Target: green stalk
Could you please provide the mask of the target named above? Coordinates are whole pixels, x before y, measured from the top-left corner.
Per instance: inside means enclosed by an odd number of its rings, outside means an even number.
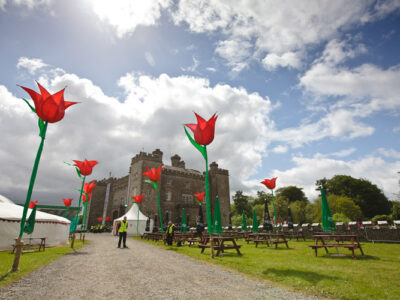
[[[274,197],[273,190],[271,190],[272,192],[272,201],[274,213],[275,223],[275,227],[277,227],[277,219],[275,207],[274,201]]]
[[[25,225],[27,212],[28,210],[35,181],[41,156],[44,144],[44,142],[46,134],[48,122],[46,121],[43,126],[40,130],[41,143],[38,149],[33,168],[28,189],[26,200],[24,206],[22,218],[21,220],[19,236],[21,238],[23,234]]]
[[[157,182],[155,182],[156,191],[157,195],[158,202],[159,216],[160,220],[161,232],[164,233],[162,218],[161,211],[160,198],[158,188]]]
[[[211,236],[212,233],[212,219],[211,215],[210,198],[209,181],[208,162],[207,150],[205,144],[204,147],[204,155],[206,166],[205,181],[206,201],[206,205],[207,223],[208,231]]]
[[[139,237],[139,232],[138,228],[139,224],[139,205],[137,202],[138,210],[137,225],[137,234]]]

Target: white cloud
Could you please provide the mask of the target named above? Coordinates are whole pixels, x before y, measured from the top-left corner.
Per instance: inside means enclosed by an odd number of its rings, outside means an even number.
[[[148,0],[144,1],[138,0],[121,0],[117,1],[107,0],[90,0],[90,3],[96,15],[103,21],[115,28],[118,37],[121,38],[133,33],[136,30],[137,26],[153,26],[157,24],[157,22],[161,15],[162,10],[171,4],[171,0]]]
[[[273,70],[279,67],[283,67],[294,68],[298,69],[301,65],[301,60],[298,53],[290,52],[286,52],[288,53],[283,53],[282,55],[278,55],[274,53],[268,54],[262,61],[262,62],[264,66],[267,70]]]
[[[393,128],[392,132],[393,130],[393,133],[397,133],[400,132],[400,126]]]
[[[249,60],[263,58],[266,67],[270,69],[281,66],[299,68],[301,64],[298,56],[294,57],[291,53],[303,52],[307,46],[318,44],[331,39],[340,34],[342,30],[348,28],[352,25],[359,25],[376,20],[400,8],[400,1],[392,1],[386,5],[372,1],[277,1],[268,0],[252,1],[248,0],[237,2],[233,5],[231,1],[227,0],[195,1],[181,0],[172,14],[175,24],[187,23],[192,32],[223,32],[225,39],[218,44],[217,53],[227,60],[229,65],[237,70],[244,69],[242,64],[247,65]],[[244,48],[253,50],[244,52],[239,56],[233,51],[224,50],[224,48],[240,49],[240,46],[230,47],[231,43],[236,44],[243,44]]]
[[[8,3],[11,5],[17,6],[21,6],[25,7],[29,9],[33,9],[40,6],[49,6],[51,5],[53,1],[51,0],[0,0],[0,9],[4,9],[7,3]]]
[[[40,59],[36,58],[20,57],[18,61],[17,66],[18,69],[22,68],[27,70],[32,75],[36,73],[36,71],[47,66],[49,66]]]
[[[212,67],[207,67],[206,70],[210,72],[215,72],[218,70],[216,68]]]
[[[272,150],[272,152],[277,153],[286,153],[288,151],[288,147],[283,145],[281,145],[274,147]]]
[[[217,161],[220,167],[229,169],[231,177],[230,183],[232,189],[241,188],[245,179],[254,174],[259,166],[267,145],[270,122],[268,116],[271,110],[270,100],[255,93],[248,93],[245,89],[222,85],[211,86],[207,79],[185,76],[173,77],[163,74],[157,77],[129,73],[121,77],[118,84],[124,90],[124,96],[120,99],[107,96],[102,89],[89,80],[64,72],[46,73],[48,77],[42,77],[38,80],[53,93],[67,86],[65,100],[82,102],[67,109],[65,117],[62,121],[49,126],[33,197],[55,203],[61,201],[61,197],[74,197],[79,180],[71,168],[62,163],[76,159],[98,160],[100,164],[96,166],[89,180],[107,177],[110,171],[116,176],[127,175],[131,157],[143,149],[149,152],[159,147],[164,153],[164,162],[170,164],[169,157],[178,152],[189,168],[204,170],[204,163],[198,151],[186,140],[182,124],[195,122],[194,110],[206,119],[218,111],[215,141],[208,147],[209,161]],[[5,86],[0,86],[0,134],[2,138],[2,146],[0,152],[0,162],[2,169],[0,176],[0,192],[14,200],[22,200],[25,194],[30,172],[39,142],[37,123],[37,118],[19,98],[27,96],[23,89],[14,97]],[[31,84],[30,88],[38,89]]]
[[[330,179],[335,175],[348,175],[357,178],[363,178],[368,180],[375,184],[385,192],[386,196],[390,199],[394,199],[394,194],[398,193],[398,177],[397,173],[400,169],[400,161],[389,163],[379,157],[367,156],[358,160],[354,160],[346,161],[327,158],[317,154],[311,158],[295,156],[292,159],[295,165],[294,167],[285,171],[274,170],[271,174],[271,177],[278,177],[277,184],[277,188],[290,185],[295,185],[303,188],[306,194],[311,200],[318,196],[318,192],[314,190],[316,181],[325,177]]]
[[[154,59],[151,53],[149,52],[145,52],[145,57],[146,61],[150,64],[148,65],[151,65],[153,68],[155,65],[156,64]]]
[[[182,66],[181,70],[187,72],[194,72],[196,71],[198,66],[199,66],[199,61],[195,58],[197,57],[192,57],[193,63],[191,66],[185,68],[183,67]]]
[[[400,152],[393,149],[391,149],[379,148],[377,152],[384,156],[389,158],[400,159]]]
[[[337,157],[345,157],[350,155],[357,151],[357,149],[353,147],[352,148],[346,149],[336,152],[335,152],[330,155]]]

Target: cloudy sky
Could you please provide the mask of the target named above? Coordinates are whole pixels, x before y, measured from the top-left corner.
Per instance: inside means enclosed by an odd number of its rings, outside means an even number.
[[[17,84],[37,90],[36,79],[53,94],[66,86],[65,101],[80,101],[68,109],[62,121],[49,126],[32,200],[38,199],[42,203],[61,203],[61,198],[76,197],[79,180],[73,169],[62,162],[87,159],[100,161],[90,178],[99,180],[111,174],[117,177],[127,175],[131,158],[139,151],[150,152],[159,147],[164,153],[164,162],[170,164],[169,157],[178,152],[189,168],[204,170],[203,158],[186,139],[182,124],[195,122],[194,111],[207,119],[218,112],[215,141],[208,147],[210,161],[217,161],[222,168],[230,169],[231,191],[241,189],[248,193],[265,189],[259,182],[265,178],[278,177],[277,187],[296,185],[303,188],[310,200],[316,196],[315,181],[339,173],[370,180],[385,192],[389,199],[396,199],[399,190],[400,148],[400,1],[338,1],[192,0],[121,0],[117,1],[97,0],[0,0],[0,193],[18,202],[24,201],[31,171],[39,142],[37,118],[20,98],[28,96]]]

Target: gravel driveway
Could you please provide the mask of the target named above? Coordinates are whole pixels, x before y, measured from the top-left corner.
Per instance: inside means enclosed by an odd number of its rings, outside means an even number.
[[[10,286],[0,289],[0,299],[150,299],[296,299],[318,299],[315,297],[291,292],[259,282],[225,270],[149,244],[130,239],[126,240],[129,249],[117,249],[117,238],[107,234],[88,234],[87,239],[91,240],[90,244],[49,264]]]

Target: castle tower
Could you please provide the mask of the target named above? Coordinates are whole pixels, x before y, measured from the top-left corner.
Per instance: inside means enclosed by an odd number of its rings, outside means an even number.
[[[218,164],[215,162],[211,162],[209,171],[210,189],[210,200],[212,212],[214,211],[216,196],[220,197],[219,198],[221,211],[221,221],[224,226],[227,226],[229,222],[230,204],[229,174],[228,170],[218,168]]]

